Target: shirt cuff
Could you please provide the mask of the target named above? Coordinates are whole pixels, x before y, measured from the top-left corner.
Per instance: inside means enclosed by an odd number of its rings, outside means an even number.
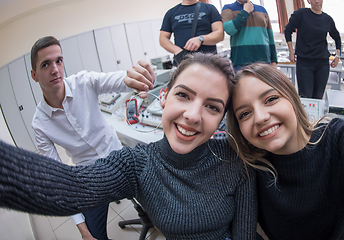
[[[72,215],[71,217],[73,220],[76,226],[77,225],[81,223],[85,222],[85,218],[83,214],[81,213],[77,213],[79,214]]]

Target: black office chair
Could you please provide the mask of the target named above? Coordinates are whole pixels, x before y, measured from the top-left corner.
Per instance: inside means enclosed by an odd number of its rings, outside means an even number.
[[[119,227],[121,227],[123,230],[126,226],[127,225],[133,225],[137,224],[142,225],[142,228],[139,240],[144,240],[150,228],[153,228],[154,226],[151,221],[149,217],[138,202],[134,199],[128,199],[133,203],[134,207],[138,213],[139,218],[137,219],[121,221],[118,223]]]

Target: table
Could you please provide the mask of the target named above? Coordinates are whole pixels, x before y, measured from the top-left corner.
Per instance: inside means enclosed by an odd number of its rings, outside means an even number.
[[[327,85],[331,86],[331,89],[338,90],[340,90],[341,86],[341,80],[343,77],[344,69],[342,68],[334,68],[330,67],[330,72],[334,72],[337,73],[339,79],[334,82],[328,82]],[[278,67],[288,69],[286,70],[291,70],[291,75],[290,79],[295,87],[296,79],[296,64],[294,63],[287,63],[283,62],[277,64]]]
[[[120,141],[125,145],[132,147],[136,146],[139,143],[146,144],[160,140],[164,134],[162,129],[156,129],[153,127],[145,126],[138,124],[134,124],[130,125],[126,123],[125,119],[115,113],[111,114],[110,113],[102,112],[106,120],[115,130]],[[151,131],[149,132],[138,132],[140,131]]]

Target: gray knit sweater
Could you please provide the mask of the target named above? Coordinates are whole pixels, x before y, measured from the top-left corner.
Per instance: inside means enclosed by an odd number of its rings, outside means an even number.
[[[192,239],[221,240],[230,235],[232,239],[255,239],[256,225],[256,208],[255,175],[249,168],[248,176],[241,160],[236,158],[234,153],[226,140],[209,140],[209,146],[221,159],[231,159],[225,162],[213,155],[206,143],[187,154],[181,155],[174,152],[170,147],[165,136],[162,140],[145,146],[139,145],[132,149],[125,147],[121,150],[112,152],[108,157],[98,160],[94,165],[73,167],[65,165],[42,156],[0,142],[0,206],[36,214],[53,215],[59,216],[75,214],[115,200],[135,197],[141,203],[155,225],[164,235],[168,239]]]

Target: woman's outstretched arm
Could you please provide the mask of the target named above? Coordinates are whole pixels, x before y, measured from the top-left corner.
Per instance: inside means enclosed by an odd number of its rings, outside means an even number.
[[[8,208],[20,211],[37,214],[61,216],[67,216],[93,208],[115,200],[131,197],[135,195],[135,176],[130,169],[130,160],[122,161],[117,160],[120,156],[123,158],[130,157],[130,150],[111,153],[107,158],[99,160],[93,165],[87,166],[69,166],[40,155],[18,148],[9,145],[0,141],[0,207]]]

